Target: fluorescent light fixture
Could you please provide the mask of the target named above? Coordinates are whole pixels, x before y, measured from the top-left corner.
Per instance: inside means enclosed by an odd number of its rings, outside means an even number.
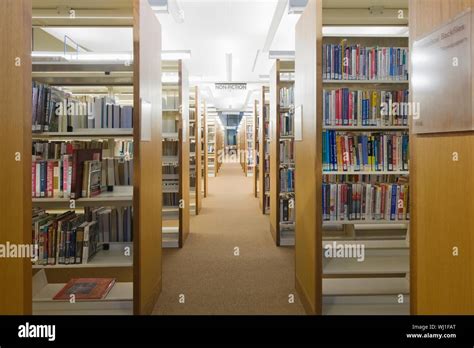
[[[162,51],[161,55],[163,60],[182,60],[191,59],[191,50],[169,50],[167,51]]]
[[[152,9],[157,13],[166,13],[171,15],[176,23],[184,23],[184,11],[181,7],[177,0],[149,0],[149,3]]]
[[[406,26],[324,26],[322,32],[323,30],[323,36],[328,37],[378,37],[382,36],[387,37],[409,37],[409,28]]]
[[[269,51],[268,54],[268,59],[295,59],[295,51]]]
[[[288,5],[288,14],[301,14],[303,13],[308,1],[309,0],[289,0]]]

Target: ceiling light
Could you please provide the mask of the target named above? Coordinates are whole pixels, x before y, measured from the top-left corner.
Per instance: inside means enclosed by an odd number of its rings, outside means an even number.
[[[409,37],[409,28],[406,26],[324,26],[322,30],[325,37],[370,37],[374,36],[381,37],[379,36],[392,37]]]
[[[269,51],[268,56],[269,59],[289,59],[287,60],[295,59],[295,51]]]
[[[288,5],[288,14],[301,14],[303,13],[308,1],[309,0],[289,0]]]

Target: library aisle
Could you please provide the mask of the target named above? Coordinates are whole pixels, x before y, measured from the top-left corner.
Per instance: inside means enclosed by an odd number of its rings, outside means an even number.
[[[192,231],[183,249],[172,249],[164,250],[163,263],[163,291],[153,313],[158,315],[245,314],[285,314],[290,315],[305,314],[303,307],[298,298],[294,286],[294,249],[276,247],[269,231],[268,216],[261,214],[258,207],[258,201],[253,194],[253,180],[244,176],[239,163],[224,163],[218,177],[210,178],[208,199],[204,200],[201,214],[191,218]],[[289,297],[293,293],[295,297],[294,303],[289,303]],[[239,248],[240,256],[234,256],[235,248]]]

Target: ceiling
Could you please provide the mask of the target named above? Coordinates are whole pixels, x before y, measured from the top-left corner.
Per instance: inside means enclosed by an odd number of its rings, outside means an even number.
[[[190,76],[191,85],[200,85],[207,95],[208,101],[219,109],[244,109],[247,101],[251,101],[251,96],[268,74],[274,61],[268,60],[268,51],[293,51],[295,46],[295,25],[299,18],[298,14],[289,14],[287,7],[288,0],[168,0],[179,6],[184,13],[184,21],[180,24],[170,13],[157,13],[162,29],[163,50],[191,50],[191,58],[185,62]],[[86,49],[95,52],[131,52],[133,46],[132,27],[50,27],[43,29],[63,42],[65,35]],[[372,21],[385,23],[392,20],[394,25],[398,22],[391,11],[408,8],[408,0],[323,0],[323,5],[333,23],[324,23],[329,24],[346,23],[348,18],[354,18],[363,23]],[[212,82],[249,82],[247,91],[215,91]],[[72,4],[72,0],[33,0],[35,9],[50,9],[59,3],[63,4]],[[86,0],[74,1],[84,9],[93,9],[99,7],[99,1]],[[125,8],[129,0],[113,0],[105,10]],[[382,6],[387,9],[384,15],[368,15],[368,8]]]

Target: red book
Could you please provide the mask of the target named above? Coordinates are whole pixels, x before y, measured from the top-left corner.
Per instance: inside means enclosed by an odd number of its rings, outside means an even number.
[[[47,189],[46,196],[51,198],[52,196],[53,198],[53,193],[54,173],[54,162],[52,161],[48,161],[47,164]]]
[[[101,161],[102,149],[74,149],[72,157],[72,167],[71,190],[71,199],[77,199],[81,197],[82,190],[83,166],[84,162],[88,160],[96,160]]]
[[[71,295],[75,295],[75,301],[94,300],[100,300],[105,298],[115,283],[115,279],[111,278],[74,278],[69,281],[53,298],[53,300],[59,300],[68,301],[71,299]]]
[[[36,163],[34,160],[32,163],[32,196],[33,198],[36,197]]]

